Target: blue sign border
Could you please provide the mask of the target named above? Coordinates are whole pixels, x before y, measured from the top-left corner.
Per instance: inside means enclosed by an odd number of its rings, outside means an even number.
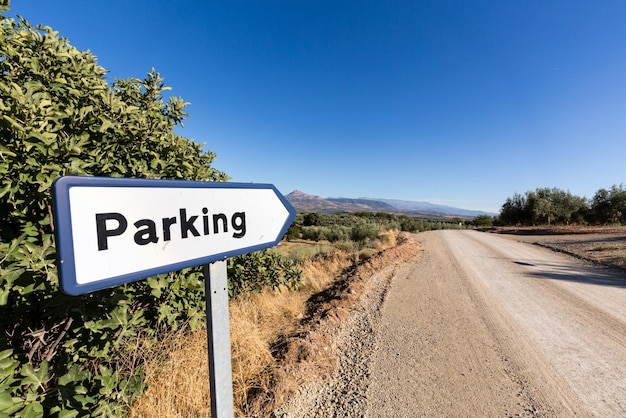
[[[57,264],[62,290],[67,294],[75,296],[142,279],[155,275],[223,260],[230,257],[272,247],[278,244],[295,218],[296,211],[283,195],[271,184],[217,182],[123,178],[64,176],[54,182],[53,191],[54,213],[57,256]],[[167,265],[83,284],[77,283],[76,277],[71,215],[70,211],[69,192],[72,187],[161,188],[186,188],[225,189],[271,189],[281,201],[289,215],[276,240],[271,242]]]

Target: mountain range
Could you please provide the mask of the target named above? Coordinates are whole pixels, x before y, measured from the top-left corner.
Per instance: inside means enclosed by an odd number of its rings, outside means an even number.
[[[284,197],[298,210],[306,212],[319,212],[330,213],[367,211],[374,212],[382,212],[432,218],[448,218],[452,217],[471,218],[481,215],[495,215],[492,213],[465,209],[425,202],[375,198],[324,198],[317,196],[308,194],[295,190]]]

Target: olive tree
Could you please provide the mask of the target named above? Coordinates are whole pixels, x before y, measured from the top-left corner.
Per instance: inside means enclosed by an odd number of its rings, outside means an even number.
[[[587,202],[585,198],[574,195],[569,191],[565,191],[557,188],[538,188],[534,191],[528,191],[524,196],[517,193],[507,199],[500,211],[500,221],[506,225],[551,225],[555,224],[560,225],[582,222],[585,214],[588,209]]]
[[[618,185],[614,185],[609,189],[601,189],[596,192],[591,202],[591,208],[590,212],[594,222],[601,224],[626,224],[626,187],[622,184]]]

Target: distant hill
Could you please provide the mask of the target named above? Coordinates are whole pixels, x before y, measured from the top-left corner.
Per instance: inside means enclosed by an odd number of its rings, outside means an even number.
[[[436,204],[420,201],[410,201],[390,199],[374,199],[388,204],[398,209],[406,211],[425,211],[453,215],[468,216],[473,217],[483,215],[493,216],[495,214],[482,211],[471,210]]]
[[[298,210],[312,212],[316,211],[329,213],[367,211],[382,212],[394,212],[395,210],[393,206],[378,200],[368,199],[324,198],[317,196],[304,193],[297,190],[285,196],[288,201]]]
[[[470,218],[480,215],[493,215],[488,213],[423,202],[373,198],[360,198],[356,199],[348,198],[323,198],[319,196],[310,195],[297,190],[285,196],[286,198],[297,210],[307,212],[321,212],[328,213],[368,211],[373,212],[382,212],[408,215],[431,218],[449,218],[453,217]]]
[[[394,211],[394,206],[379,200],[362,198],[357,199],[343,198],[327,198],[326,200],[337,204],[342,206],[346,206],[357,210],[372,211],[376,211],[385,212]]]

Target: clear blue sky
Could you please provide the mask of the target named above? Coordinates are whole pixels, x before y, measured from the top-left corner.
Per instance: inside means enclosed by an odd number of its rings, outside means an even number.
[[[228,173],[235,182],[274,183],[283,194],[298,190],[325,197],[376,197],[423,201],[497,212],[508,196],[541,187],[558,187],[589,198],[599,189],[626,182],[626,1],[522,1],[318,1],[155,1],[13,0],[11,14],[20,14],[32,23],[49,25],[81,50],[90,49],[112,78],[143,77],[154,66],[176,95],[191,103],[187,110],[191,114],[180,134],[203,144],[218,155],[214,166]]]

